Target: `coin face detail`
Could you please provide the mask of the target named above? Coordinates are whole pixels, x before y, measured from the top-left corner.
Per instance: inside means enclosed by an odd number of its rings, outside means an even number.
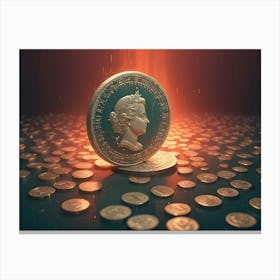
[[[195,220],[189,217],[183,217],[179,216],[181,217],[175,217],[167,221],[166,226],[167,229],[171,231],[192,231],[199,230],[199,223]]]
[[[55,189],[53,187],[47,186],[39,186],[41,187],[36,187],[30,190],[28,195],[34,198],[45,198],[49,197],[55,193]]]
[[[127,224],[130,229],[137,230],[151,230],[157,227],[159,223],[159,219],[156,216],[147,214],[140,214],[131,217],[127,220]]]
[[[66,190],[73,189],[76,185],[76,183],[72,181],[66,180],[61,180],[63,181],[58,181],[54,183],[54,187],[59,190]]]
[[[149,158],[157,152],[165,140],[169,131],[170,119],[170,108],[166,93],[158,82],[153,78],[143,73],[135,71],[127,71],[114,75],[102,83],[97,89],[92,98],[88,108],[87,119],[87,126],[88,136],[93,147],[100,157],[115,165],[124,166],[131,166],[142,162]]]
[[[180,216],[189,214],[191,212],[191,208],[188,204],[184,203],[171,203],[167,205],[166,205],[164,209],[166,213],[167,213],[174,216]]]
[[[161,197],[168,197],[174,194],[174,190],[170,187],[163,185],[157,185],[151,188],[151,192],[156,196]]]
[[[126,203],[134,205],[141,205],[145,203],[149,200],[149,198],[146,194],[139,192],[129,192],[122,195],[121,199]]]
[[[146,177],[142,176],[144,177],[140,176],[129,176],[129,181],[133,183],[142,184],[149,183],[151,181],[151,177],[145,176]]]
[[[196,186],[195,182],[191,180],[182,180],[178,182],[177,185],[177,186],[181,188],[185,188],[187,189],[192,188]]]
[[[235,197],[239,195],[239,194],[238,190],[232,188],[226,187],[222,187],[218,189],[217,188],[217,193],[222,196],[227,197]]]
[[[250,189],[252,186],[253,185],[249,182],[245,180],[232,180],[230,183],[230,185],[234,187],[235,188],[239,189],[246,190]]]
[[[261,208],[261,198],[257,197],[253,198],[252,197],[249,201],[249,204],[254,208],[260,210]]]
[[[69,199],[63,202],[61,206],[63,210],[72,213],[77,213],[77,214],[82,212],[88,209],[90,205],[90,203],[88,200],[80,198],[71,198],[73,199]]]
[[[198,180],[204,183],[212,183],[217,181],[218,179],[217,175],[212,173],[201,173],[196,176]]]
[[[216,196],[212,195],[199,195],[195,197],[195,202],[198,204],[202,206],[209,207],[214,207],[218,206],[222,204],[222,200]]]
[[[218,171],[217,176],[218,174],[218,177],[225,179],[230,179],[236,176],[236,173],[232,171],[224,170],[220,170],[222,171]]]
[[[127,217],[131,215],[132,212],[130,208],[126,206],[120,205],[111,205],[104,208],[100,211],[100,215],[105,219],[114,221],[126,219]]]
[[[225,217],[227,223],[234,227],[243,229],[245,228],[249,228],[253,227],[256,223],[256,219],[252,216],[246,213],[238,212],[232,212],[227,215],[226,218]]]
[[[79,189],[82,191],[87,192],[92,192],[100,190],[102,187],[102,183],[98,181],[87,181],[85,182],[84,182],[79,185]]]
[[[79,179],[85,179],[89,178],[93,176],[94,172],[90,170],[77,170],[73,172],[72,175],[74,178]]]

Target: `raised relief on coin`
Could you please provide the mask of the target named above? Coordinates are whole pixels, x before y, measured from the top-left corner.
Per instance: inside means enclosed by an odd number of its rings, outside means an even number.
[[[63,202],[61,206],[63,210],[71,213],[75,213],[77,214],[84,211],[88,209],[90,205],[90,203],[88,200],[80,198],[71,198],[73,199],[69,199]]]
[[[195,202],[198,204],[202,206],[209,207],[214,207],[218,206],[222,204],[222,200],[216,196],[212,195],[199,195],[195,197]]]
[[[41,187],[36,187],[30,190],[28,195],[34,198],[45,198],[49,197],[55,193],[55,188],[48,186],[39,186]]]
[[[98,87],[92,98],[88,109],[87,118],[87,130],[89,139],[96,153],[105,160],[117,166],[130,166],[141,163],[153,156],[157,152],[164,142],[168,134],[170,122],[170,108],[166,93],[158,82],[153,78],[143,73],[135,71],[129,71],[116,74],[105,81]]]

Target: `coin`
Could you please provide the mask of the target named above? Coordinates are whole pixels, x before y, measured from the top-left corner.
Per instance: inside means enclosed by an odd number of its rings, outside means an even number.
[[[85,182],[84,182],[79,185],[79,189],[82,191],[87,192],[92,192],[100,190],[102,187],[102,183],[98,181],[87,181]]]
[[[120,205],[111,205],[102,209],[100,212],[101,217],[105,218],[105,219],[114,221],[126,219],[127,217],[131,215],[132,212],[130,208],[126,206]]]
[[[239,194],[238,190],[232,188],[226,187],[222,187],[218,189],[217,188],[217,193],[222,196],[227,197],[235,197],[239,195]]]
[[[204,183],[212,183],[217,181],[218,179],[217,175],[212,173],[201,173],[196,176],[198,180]]]
[[[166,226],[167,229],[171,231],[194,231],[199,230],[199,223],[195,220],[189,217],[183,217],[179,216],[181,217],[175,217],[167,221]]]
[[[147,214],[140,214],[131,217],[127,220],[127,224],[130,229],[137,230],[151,230],[157,227],[159,223],[159,219],[156,216]]]
[[[228,168],[229,166],[229,164],[227,163],[221,163],[218,165],[222,168]]]
[[[76,183],[72,181],[66,180],[60,180],[62,181],[58,181],[54,183],[54,187],[59,190],[66,190],[73,189],[76,185]]]
[[[49,181],[55,180],[58,176],[57,174],[50,172],[44,172],[40,174],[39,173],[38,177],[40,180]]]
[[[36,169],[40,170],[43,166],[44,165],[40,162],[33,162],[29,163],[25,166],[32,169]]]
[[[50,157],[45,157],[44,160],[45,162],[50,163],[57,163],[61,160],[60,159],[59,157],[52,156]]]
[[[236,167],[232,167],[232,171],[233,170],[237,172],[243,172],[241,173],[246,172],[249,170],[245,167],[243,166],[242,166],[234,166]]]
[[[72,198],[67,200],[66,200],[62,203],[61,207],[63,210],[68,212],[77,214],[82,212],[88,209],[90,205],[90,203],[88,200],[80,198]]]
[[[221,205],[222,203],[221,199],[216,196],[212,195],[199,195],[195,197],[195,202],[200,205],[202,206],[209,207],[215,207]]]
[[[248,158],[252,158],[253,156],[251,154],[245,153],[239,153],[235,155],[238,157],[243,158],[245,159]]]
[[[217,176],[218,174],[218,177],[225,179],[230,179],[236,176],[236,173],[232,171],[224,170],[220,170],[222,171],[218,171]]]
[[[25,170],[20,170],[20,178],[23,179],[25,179],[28,175],[29,177],[30,171],[26,170]]]
[[[93,164],[88,162],[75,162],[77,163],[73,164],[73,167],[79,169],[89,169],[93,168]]]
[[[239,160],[238,163],[239,164],[243,166],[249,166],[253,165],[253,162],[248,160]]]
[[[111,165],[109,162],[102,159],[97,159],[96,161],[95,159],[94,165],[99,168],[103,169],[107,169],[112,167],[112,163]]]
[[[257,197],[253,198],[252,197],[249,201],[249,204],[254,208],[260,210],[261,208],[261,198]]]
[[[259,174],[261,174],[261,168],[256,168],[256,172]]]
[[[185,166],[189,165],[190,162],[186,160],[178,159],[177,162],[177,166]]]
[[[51,171],[59,175],[67,175],[71,173],[72,169],[67,167],[55,167],[51,169]]]
[[[140,163],[149,158],[157,152],[164,142],[168,134],[170,122],[170,109],[167,95],[159,83],[153,78],[144,73],[133,71],[126,71],[112,76],[101,84],[94,93],[88,108],[87,119],[87,127],[88,137],[94,149],[99,156],[111,163],[121,166],[128,166]]]
[[[139,192],[130,192],[123,194],[121,198],[123,201],[129,204],[136,205],[141,205],[145,203],[149,200],[149,198],[146,194]]]
[[[151,181],[151,177],[143,176],[144,177],[138,176],[129,176],[129,178],[128,178],[130,182],[135,183],[142,184],[149,183]]]
[[[183,175],[188,174],[189,174],[193,173],[193,169],[190,167],[185,167],[185,166],[183,167],[179,166],[178,168],[177,166],[177,171],[178,173]]]
[[[90,170],[77,170],[73,172],[72,175],[74,178],[79,179],[85,179],[89,178],[93,176],[94,172]]]
[[[253,185],[249,182],[245,180],[234,180],[230,182],[230,185],[234,187],[235,188],[239,189],[246,190],[250,189],[252,186]]]
[[[227,223],[234,227],[243,229],[244,228],[249,228],[253,227],[256,223],[256,219],[252,216],[246,213],[238,212],[233,212],[226,215],[226,219],[225,217]]]
[[[162,151],[158,151],[157,153],[150,158],[141,163],[131,166],[126,167],[116,166],[115,169],[119,171],[122,171],[128,173],[135,174],[152,175],[168,170],[176,165],[177,159],[172,155],[166,152]]]
[[[166,205],[164,209],[168,214],[175,216],[180,216],[189,214],[191,212],[191,208],[188,204],[184,203],[171,203],[167,205]]]
[[[28,195],[34,198],[45,198],[49,197],[55,193],[55,189],[53,187],[47,186],[39,186],[41,187],[36,187],[30,190]]]
[[[185,188],[192,188],[196,186],[195,182],[191,180],[182,180],[177,183],[178,187]]]
[[[190,150],[183,152],[183,155],[187,157],[198,156],[198,153],[194,151]]]
[[[174,190],[170,187],[163,185],[157,185],[151,188],[151,192],[156,196],[161,197],[168,197],[174,194]]]

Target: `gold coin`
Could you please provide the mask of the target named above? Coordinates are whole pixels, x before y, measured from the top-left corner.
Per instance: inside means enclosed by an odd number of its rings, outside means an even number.
[[[243,166],[249,166],[253,165],[253,162],[248,160],[239,160],[238,163],[239,164]]]
[[[113,165],[106,161],[102,159],[97,159],[96,161],[95,159],[94,165],[99,168],[103,169],[107,169],[112,167]]]
[[[252,197],[249,201],[249,204],[254,208],[260,210],[261,208],[261,198],[257,197],[253,198]]]
[[[53,167],[51,171],[59,175],[67,175],[71,173],[72,169],[67,167]]]
[[[253,185],[249,182],[245,180],[234,180],[230,182],[230,185],[234,187],[235,188],[239,189],[246,190],[250,189],[252,186]]]
[[[44,172],[40,174],[39,173],[38,177],[40,180],[49,181],[55,180],[58,176],[57,174],[50,172]]]
[[[64,201],[61,206],[63,210],[68,212],[75,213],[77,214],[82,212],[88,209],[90,205],[90,203],[88,200],[80,198],[73,198]]]
[[[159,221],[157,217],[152,215],[146,214],[141,214],[130,217],[127,221],[127,224],[130,229],[137,230],[151,230],[157,227],[159,223]]]
[[[170,187],[163,185],[157,185],[151,188],[151,192],[156,196],[161,197],[168,197],[174,194],[174,190]]]
[[[237,172],[243,172],[241,173],[246,172],[249,170],[245,167],[243,166],[242,166],[234,166],[236,167],[232,167],[232,171],[233,170]]]
[[[218,179],[217,175],[212,173],[201,173],[196,176],[198,180],[204,183],[212,183],[217,181]]]
[[[30,173],[30,171],[26,170],[20,170],[20,177],[21,179],[25,179]]]
[[[252,216],[246,213],[238,212],[232,212],[227,215],[226,218],[225,217],[227,223],[234,227],[241,228],[249,228],[253,227],[256,223],[256,219]]]
[[[63,181],[58,181],[54,183],[54,187],[59,190],[66,190],[73,189],[76,185],[76,183],[72,181],[66,180],[61,180]]]
[[[53,187],[47,186],[39,186],[41,187],[36,187],[30,190],[28,195],[34,198],[44,198],[49,197],[55,193],[55,189]]]
[[[128,178],[130,182],[135,183],[142,184],[149,183],[151,181],[151,177],[146,177],[142,176],[144,177],[138,176],[140,177],[136,176],[129,176],[129,178]]]
[[[195,182],[191,180],[182,180],[177,183],[178,187],[185,188],[192,188],[196,186]]]
[[[236,173],[232,171],[224,170],[220,170],[222,171],[218,171],[217,176],[218,174],[218,177],[225,179],[230,179],[236,176]]]
[[[89,169],[93,168],[93,163],[85,162],[76,162],[74,165],[73,163],[73,167],[79,169]]]
[[[145,203],[149,200],[149,198],[146,194],[139,192],[130,192],[123,194],[122,197],[121,197],[123,201],[129,204],[136,205],[141,205]]]
[[[222,200],[216,196],[212,195],[199,195],[195,197],[195,202],[198,204],[202,206],[209,207],[214,207],[218,206],[222,204]]]
[[[167,205],[166,205],[164,209],[168,214],[175,216],[180,216],[189,214],[191,212],[191,208],[188,204],[184,203],[171,203]]]
[[[131,209],[126,206],[120,205],[111,205],[104,208],[100,211],[100,215],[105,219],[114,221],[121,220],[125,219],[132,214],[132,213]]]
[[[177,172],[180,174],[184,174],[182,175],[186,174],[190,174],[193,173],[193,169],[191,167],[187,167],[183,166],[185,167],[177,167]]]
[[[102,187],[102,183],[98,181],[87,181],[85,182],[84,182],[79,185],[79,189],[82,191],[87,192],[92,192],[100,190]]]
[[[74,171],[72,174],[73,177],[77,179],[87,179],[93,176],[94,172],[90,170],[76,170],[78,171]]]
[[[183,217],[179,216],[181,217],[175,217],[167,221],[166,226],[167,229],[171,231],[192,231],[199,230],[199,223],[195,220],[189,217]]]
[[[238,190],[232,188],[226,187],[222,187],[218,189],[217,188],[217,193],[222,196],[227,197],[235,197],[239,195],[239,194]]]

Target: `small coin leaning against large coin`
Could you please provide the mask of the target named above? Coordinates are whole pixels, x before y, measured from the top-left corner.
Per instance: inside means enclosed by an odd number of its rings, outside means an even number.
[[[220,170],[222,171],[218,171],[217,176],[218,174],[218,177],[225,179],[230,179],[236,176],[236,173],[232,171],[224,170]]]
[[[235,197],[239,195],[239,194],[238,190],[234,189],[235,188],[226,187],[222,187],[218,189],[217,188],[217,193],[222,196],[227,197]]]
[[[245,180],[232,180],[230,183],[230,185],[234,187],[235,188],[239,189],[246,190],[250,189],[252,186],[253,185],[249,182]]]
[[[167,213],[174,216],[180,216],[189,214],[191,212],[191,208],[188,204],[184,203],[171,203],[167,205],[166,205],[164,209],[166,213]]]
[[[55,188],[48,186],[39,186],[41,187],[36,187],[30,190],[28,195],[34,198],[45,198],[49,197],[55,193]]]
[[[222,204],[222,200],[216,196],[212,195],[199,195],[195,197],[195,202],[198,204],[202,206],[209,207],[214,207],[218,206]]]
[[[249,200],[249,204],[254,208],[260,210],[261,208],[261,198],[259,197],[254,197],[256,198],[252,198]]]
[[[125,219],[132,214],[132,212],[130,208],[126,206],[120,205],[111,205],[102,209],[100,212],[101,217],[108,220],[116,221]]]
[[[136,205],[141,205],[145,203],[149,200],[149,198],[146,194],[139,192],[130,192],[123,194],[121,198],[124,202],[129,204]]]
[[[76,183],[72,181],[66,180],[61,180],[63,181],[58,181],[54,183],[54,187],[59,190],[68,190],[73,189],[76,185]]]
[[[229,213],[225,218],[227,223],[234,227],[239,228],[249,228],[253,227],[256,223],[256,219],[252,216],[246,213],[238,212],[231,212],[233,213]]]
[[[79,189],[82,191],[87,192],[94,192],[100,190],[102,187],[102,183],[98,181],[87,181],[85,182],[84,182],[79,185]]]
[[[137,176],[129,176],[129,178],[128,178],[130,182],[135,183],[142,184],[149,183],[151,181],[151,177],[145,176],[146,177],[142,176],[144,177],[140,176],[139,177]]]
[[[170,187],[163,185],[157,185],[151,188],[151,192],[156,196],[161,197],[168,197],[174,194],[174,190]]]
[[[204,183],[212,183],[217,181],[218,179],[217,175],[212,173],[201,173],[196,176],[198,180]]]
[[[184,217],[178,216],[180,217],[175,217],[167,221],[166,226],[167,229],[171,231],[194,231],[199,230],[199,223],[195,220],[189,217]]]
[[[159,223],[159,219],[156,216],[147,214],[140,214],[131,217],[127,220],[127,224],[130,229],[137,230],[151,230],[157,227]]]
[[[77,213],[77,214],[82,212],[88,209],[90,205],[90,203],[88,200],[80,198],[71,198],[73,199],[69,199],[63,202],[61,206],[63,210],[72,213]]]

